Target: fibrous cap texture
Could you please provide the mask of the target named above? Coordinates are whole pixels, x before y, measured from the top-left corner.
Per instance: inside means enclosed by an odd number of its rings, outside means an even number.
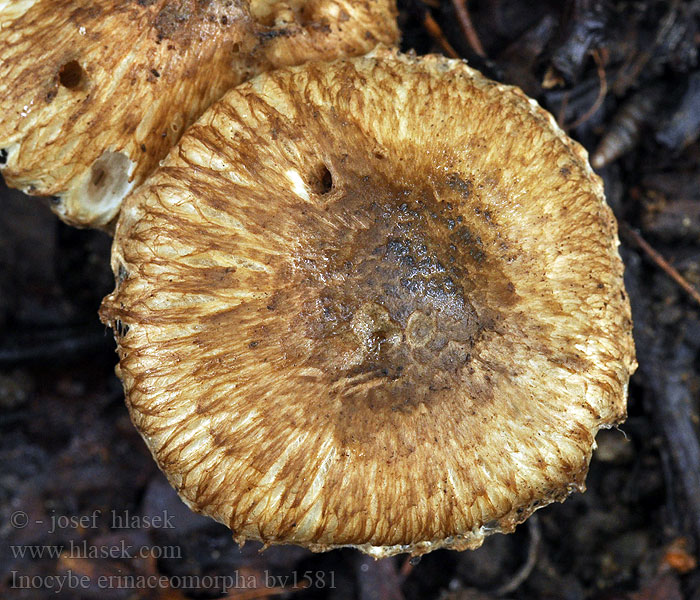
[[[228,89],[261,72],[278,66],[366,53],[379,42],[392,43],[398,39],[394,0],[299,0],[281,1],[207,0],[0,0],[0,167],[8,184],[32,194],[53,196],[52,208],[64,221],[81,226],[105,226],[116,216],[124,196],[150,174],[189,124]]]
[[[116,330],[122,378],[131,415],[163,471],[188,505],[230,526],[238,540],[299,544],[317,551],[350,545],[374,556],[478,547],[490,531],[508,532],[539,507],[582,489],[597,431],[624,420],[628,377],[635,367],[629,304],[623,285],[615,221],[583,149],[563,134],[549,115],[518,90],[488,80],[462,62],[435,57],[417,58],[379,49],[367,57],[284,69],[260,76],[228,93],[190,129],[153,177],[127,203],[118,224],[112,259],[118,287],[103,303],[102,318]]]

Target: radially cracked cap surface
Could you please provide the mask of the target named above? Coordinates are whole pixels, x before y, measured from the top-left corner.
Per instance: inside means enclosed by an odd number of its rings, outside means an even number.
[[[439,548],[476,548],[490,531],[510,531],[537,508],[582,489],[597,431],[625,419],[628,378],[636,366],[615,221],[583,149],[563,134],[551,116],[517,89],[490,81],[461,62],[433,56],[416,58],[380,48],[367,57],[285,69],[259,76],[228,93],[192,127],[145,186],[129,198],[118,223],[112,259],[118,285],[102,306],[102,319],[115,328],[129,413],[164,472],[189,506],[231,527],[237,540],[300,544],[316,551],[351,545],[378,558],[406,551],[417,555]]]

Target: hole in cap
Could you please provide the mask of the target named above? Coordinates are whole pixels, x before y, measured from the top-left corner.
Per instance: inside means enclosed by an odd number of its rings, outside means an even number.
[[[80,86],[84,78],[85,73],[78,61],[72,60],[62,66],[59,72],[59,81],[61,85],[69,89],[74,89]]]
[[[312,186],[314,192],[320,195],[328,194],[333,189],[333,178],[331,172],[325,164],[322,164],[312,178]]]
[[[324,164],[322,175],[320,180],[322,189],[322,194],[325,194],[331,191],[333,184],[333,180],[332,175],[328,168]]]

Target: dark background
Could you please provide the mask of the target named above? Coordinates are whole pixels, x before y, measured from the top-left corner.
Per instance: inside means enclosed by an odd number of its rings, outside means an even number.
[[[700,538],[700,451],[698,445],[700,298],[692,295],[700,286],[700,79],[700,1],[595,2],[591,0],[536,2],[521,0],[401,0],[400,13],[404,49],[459,55],[494,79],[518,85],[552,112],[564,129],[593,153],[610,203],[619,220],[627,283],[633,306],[640,368],[630,384],[629,419],[620,429],[600,432],[585,493],[545,508],[509,536],[494,535],[476,552],[437,551],[411,563],[403,556],[376,562],[348,549],[319,555],[294,547],[276,547],[259,554],[260,545],[248,544],[240,551],[228,529],[187,510],[166,483],[129,420],[120,385],[112,372],[116,359],[111,336],[95,315],[102,296],[112,289],[107,234],[73,229],[59,222],[42,201],[2,187],[0,197],[0,598],[219,598],[222,582],[204,576],[234,576],[229,598],[267,597],[392,599],[445,598],[464,599],[525,598],[668,600],[700,598],[700,575],[696,560]],[[103,579],[110,576],[151,576],[151,580]],[[70,551],[70,543],[91,554],[82,558]],[[128,515],[132,529],[115,529]],[[205,577],[187,583],[181,575]],[[172,579],[151,585],[160,574]],[[144,557],[131,556],[144,547]]]

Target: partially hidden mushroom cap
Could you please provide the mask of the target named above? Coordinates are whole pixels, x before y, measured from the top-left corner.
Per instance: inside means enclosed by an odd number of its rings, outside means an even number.
[[[404,551],[419,554],[439,548],[475,548],[490,531],[509,532],[537,508],[582,489],[597,430],[624,420],[628,379],[635,366],[629,304],[623,285],[615,220],[604,199],[601,182],[588,165],[585,151],[561,132],[550,115],[517,89],[492,82],[461,62],[433,56],[417,58],[379,49],[366,57],[285,69],[264,74],[228,93],[193,126],[149,182],[128,199],[118,222],[112,260],[118,286],[102,306],[102,319],[115,328],[123,382],[131,416],[168,479],[189,506],[231,527],[237,539],[299,544],[318,551],[350,545],[379,558]]]
[[[256,24],[257,36],[260,41],[260,52],[272,67],[298,65],[311,60],[329,60],[339,57],[359,56],[366,53],[380,43],[391,44],[398,40],[399,34],[396,18],[397,13],[395,0],[250,0],[249,11]]]
[[[82,226],[106,226],[117,214],[123,197],[151,173],[189,124],[227,90],[258,73],[283,64],[295,64],[321,57],[326,59],[366,53],[379,42],[392,43],[398,39],[394,0],[312,0],[232,2],[221,0],[24,0],[0,3],[0,167],[8,184],[33,194],[54,196],[53,209],[66,222]]]

